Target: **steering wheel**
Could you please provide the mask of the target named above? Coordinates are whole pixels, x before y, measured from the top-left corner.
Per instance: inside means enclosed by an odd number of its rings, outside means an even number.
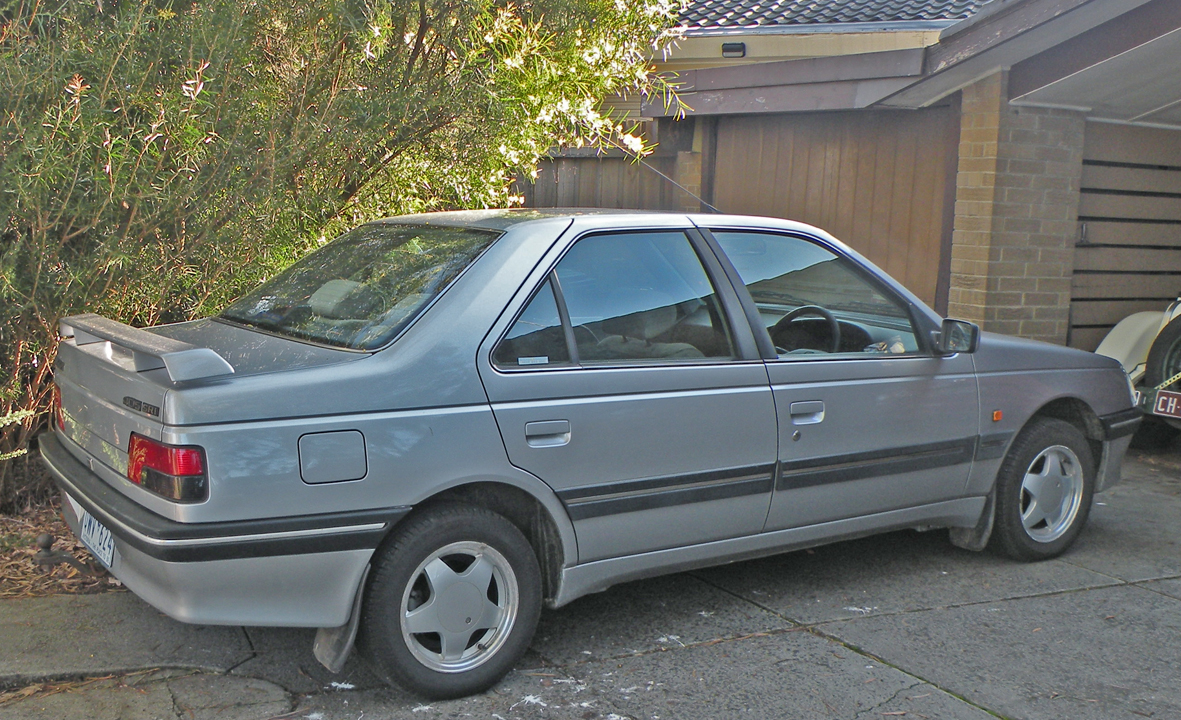
[[[797,308],[788,313],[771,327],[770,332],[773,338],[780,331],[785,329],[798,318],[807,315],[816,315],[827,321],[831,331],[831,346],[830,353],[838,353],[840,348],[840,326],[833,314],[825,308],[814,305],[806,305]]]

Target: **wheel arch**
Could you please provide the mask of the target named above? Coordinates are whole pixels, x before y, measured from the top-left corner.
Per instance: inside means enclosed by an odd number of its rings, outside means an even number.
[[[449,487],[416,504],[412,514],[427,512],[433,507],[449,503],[460,503],[486,508],[504,517],[521,531],[532,547],[537,558],[543,581],[542,595],[547,600],[556,597],[567,558],[576,559],[576,547],[573,543],[573,529],[568,520],[563,527],[551,508],[533,494],[518,486],[503,482],[481,480]],[[554,498],[553,503],[561,502]]]
[[[1073,396],[1063,396],[1048,402],[1033,413],[1023,426],[1022,431],[1038,418],[1049,418],[1061,420],[1075,426],[1085,437],[1092,452],[1092,458],[1097,471],[1101,461],[1103,448],[1104,430],[1098,415],[1083,399]]]

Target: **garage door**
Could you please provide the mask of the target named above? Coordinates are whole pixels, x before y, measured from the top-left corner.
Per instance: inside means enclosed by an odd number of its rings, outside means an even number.
[[[1181,292],[1181,131],[1090,122],[1086,126],[1078,237],[1072,288],[1070,345],[1092,351],[1116,322],[1134,312],[1161,309]]]
[[[950,246],[950,202],[954,195],[954,176],[959,134],[958,108],[945,107],[916,111],[871,111],[777,115],[725,116],[718,118],[713,203],[724,212],[772,216],[802,221],[824,228],[886,270],[925,301],[939,309],[946,308],[947,267],[946,248]]]

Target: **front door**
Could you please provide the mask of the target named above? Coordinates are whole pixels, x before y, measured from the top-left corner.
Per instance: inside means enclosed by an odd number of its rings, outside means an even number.
[[[775,408],[766,375],[734,292],[699,237],[690,230],[664,228],[593,234],[577,239],[552,270],[544,275],[502,336],[490,338],[491,362],[480,367],[511,462],[548,483],[567,506],[577,534],[580,563],[756,533],[763,528],[771,496],[777,443]]]
[[[746,286],[775,347],[776,357],[766,363],[778,413],[780,438],[778,476],[766,530],[792,528],[865,516],[869,527],[878,518],[887,525],[889,512],[963,498],[978,435],[977,386],[971,356],[936,357],[932,354],[905,299],[854,262],[812,239],[779,233],[715,230],[713,234]]]

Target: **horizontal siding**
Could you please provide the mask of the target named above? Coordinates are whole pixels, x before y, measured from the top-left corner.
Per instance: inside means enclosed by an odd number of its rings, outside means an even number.
[[[1177,140],[1178,131],[1163,129],[1120,125],[1096,122],[1087,122],[1084,155],[1085,160],[1107,162],[1134,163],[1155,166],[1169,166],[1181,168],[1181,144]]]
[[[1181,292],[1181,132],[1091,122],[1087,124],[1079,214],[1081,238],[1075,250],[1072,290],[1070,345],[1092,351],[1115,324],[1135,311],[1160,310]]]
[[[1083,167],[1082,187],[1089,188],[1112,189],[1147,192],[1164,192],[1181,194],[1181,172],[1140,167],[1107,166],[1090,164]]]
[[[1084,218],[1094,217],[1145,220],[1160,220],[1181,222],[1181,197],[1151,197],[1132,195],[1102,194],[1089,193],[1084,190],[1080,198],[1079,217]]]
[[[1176,247],[1181,249],[1181,228],[1176,225],[1164,223],[1133,223],[1089,220],[1085,222],[1086,227],[1080,235],[1085,234],[1085,245],[1113,245],[1134,247],[1139,246],[1166,247]]]

